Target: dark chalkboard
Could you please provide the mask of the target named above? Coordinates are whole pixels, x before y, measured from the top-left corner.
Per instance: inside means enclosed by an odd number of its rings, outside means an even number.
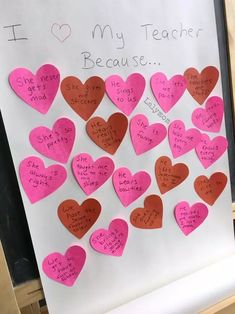
[[[22,283],[28,280],[39,277],[31,240],[27,224],[22,201],[20,194],[18,185],[8,144],[1,115],[0,116],[0,175],[0,236],[4,249],[13,283],[16,284]],[[224,2],[221,0],[215,0],[215,4],[218,34],[220,50],[221,68],[221,74],[224,94],[226,127],[227,131],[227,136],[229,143],[229,158],[233,200],[235,203],[235,156],[234,133],[234,128],[232,104],[231,90],[230,86],[228,61],[228,54],[224,13]]]
[[[25,281],[39,277],[32,244],[26,219],[23,205],[16,177],[8,143],[1,115],[0,116],[0,180],[0,237],[5,253],[10,273],[12,278],[13,284],[17,284],[25,282]]]

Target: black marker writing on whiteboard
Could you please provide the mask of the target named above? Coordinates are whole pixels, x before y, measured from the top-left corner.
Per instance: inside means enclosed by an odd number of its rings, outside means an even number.
[[[10,29],[11,34],[13,38],[8,39],[8,41],[15,41],[24,40],[28,40],[28,38],[24,37],[17,37],[16,34],[16,29],[14,28],[19,27],[23,24],[11,24],[13,25],[9,25],[2,27],[5,29]]]
[[[104,39],[113,41],[118,42],[116,49],[122,49],[125,47],[125,43],[124,36],[123,32],[114,32],[111,26],[109,25],[101,26],[100,24],[96,24],[92,31],[92,39],[99,38],[102,40]]]

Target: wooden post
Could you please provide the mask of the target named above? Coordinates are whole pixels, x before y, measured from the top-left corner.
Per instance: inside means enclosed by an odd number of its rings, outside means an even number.
[[[0,240],[0,313],[9,314],[20,314],[20,312],[16,299],[15,295],[14,290],[9,272],[5,258],[5,257],[2,245]]]

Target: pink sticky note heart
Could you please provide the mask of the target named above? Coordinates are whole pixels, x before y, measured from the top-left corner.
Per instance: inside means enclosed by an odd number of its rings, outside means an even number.
[[[132,176],[130,170],[124,167],[117,169],[112,176],[114,188],[122,204],[126,207],[137,199],[147,190],[150,185],[151,181],[151,177],[150,176],[147,172],[143,171],[138,172]]]
[[[193,128],[186,130],[185,131],[185,126],[183,122],[180,120],[174,120],[170,125],[168,131],[168,135],[170,147],[174,158],[176,158],[186,153],[195,148],[198,143],[199,143],[201,138],[201,134],[197,129]]]
[[[36,110],[43,114],[46,114],[52,104],[57,92],[59,86],[60,80],[60,74],[57,68],[50,64],[45,64],[38,69],[35,76],[29,69],[23,68],[17,68],[10,73],[9,78],[9,82],[11,86],[15,93],[29,105]]]
[[[105,183],[109,178],[112,174],[114,170],[114,164],[111,158],[107,157],[102,157],[94,161],[90,155],[85,153],[78,154],[80,155],[75,156],[72,163],[72,167],[73,173],[78,183],[84,192],[89,195],[95,191]]]
[[[84,249],[79,246],[75,245],[68,248],[64,255],[60,254],[61,253],[55,252],[50,254],[43,260],[42,264],[42,268],[45,274],[50,278],[55,281],[70,287],[74,284],[81,271],[83,268],[86,258],[86,253]]]
[[[157,123],[153,124],[149,126],[148,120],[145,115],[141,114],[138,114],[132,118],[130,125],[130,130],[131,138],[136,154],[139,155],[153,148],[159,144],[163,141],[167,134],[167,132],[166,128],[163,124]]]
[[[99,252],[106,255],[117,256],[122,256],[126,243],[128,236],[128,225],[125,220],[121,219],[116,219],[112,220],[109,226],[108,230],[104,229],[101,229],[94,231],[90,238],[90,243],[93,248],[94,249]]]
[[[37,157],[31,156],[27,158],[20,162],[19,171],[20,179],[24,189],[31,203],[34,203],[44,198],[56,190],[66,181],[67,175],[65,168],[60,165],[53,165],[45,168],[42,160]]]
[[[206,218],[208,214],[208,209],[206,205],[202,203],[196,203],[190,207],[188,203],[184,201],[178,203],[175,208],[174,213],[176,221],[182,231],[186,236],[189,234],[201,225]]]
[[[167,78],[164,73],[158,72],[151,77],[151,82],[150,80],[152,90],[155,97],[161,107],[166,114],[178,101],[182,96],[186,90],[187,82],[183,75],[174,75],[171,79],[167,80]]]
[[[192,115],[192,121],[195,126],[204,131],[213,132],[219,132],[220,130],[224,112],[224,106],[223,101],[220,97],[214,96],[215,97],[210,97],[207,101],[205,105],[205,109],[201,108],[195,109]]]
[[[141,74],[137,73],[132,73],[134,74],[129,75],[125,83],[119,75],[113,75],[108,77],[105,82],[106,93],[112,101],[121,111],[127,115],[130,115],[138,103],[141,98],[145,88],[145,79]]]
[[[226,138],[222,136],[218,136],[210,140],[209,136],[205,134],[202,134],[201,140],[199,144],[197,145],[195,150],[196,150],[197,155],[204,168],[206,169],[209,167],[221,157],[226,150],[228,146],[228,143]]]
[[[75,127],[74,123],[70,120],[66,118],[61,118],[56,121],[53,126],[52,130],[46,127],[38,127],[34,129],[30,132],[29,138],[30,142],[34,149],[43,155],[56,161],[63,163],[67,162],[71,152],[74,143],[75,135]]]

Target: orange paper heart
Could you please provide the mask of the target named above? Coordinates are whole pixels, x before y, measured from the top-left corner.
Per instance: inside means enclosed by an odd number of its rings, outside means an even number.
[[[214,67],[213,66],[209,66],[205,68],[204,68],[200,74],[195,68],[191,68],[187,69],[184,73],[184,77],[186,78],[187,82],[187,88],[192,97],[201,105],[201,103],[202,105],[214,88],[218,80],[219,74],[218,70]]]
[[[144,208],[137,208],[133,210],[130,216],[130,220],[133,226],[143,229],[152,229],[161,228],[162,226],[163,206],[162,201],[160,197],[156,195],[150,195],[145,198],[144,204]]]
[[[66,101],[77,114],[84,120],[88,120],[97,108],[102,100],[105,92],[105,84],[103,80],[99,77],[95,76],[89,78],[84,84],[77,78],[72,76],[67,76],[69,77],[64,78],[61,84],[61,91],[63,96]]]
[[[89,120],[86,125],[86,130],[89,136],[93,142],[107,152],[111,154],[115,153],[122,141],[125,135],[127,129],[128,123],[126,116],[121,113],[115,113],[110,116],[107,122],[100,117],[95,117]]]
[[[223,191],[227,183],[227,177],[224,173],[220,172],[215,172],[217,173],[212,174],[209,179],[205,176],[200,176],[195,179],[194,183],[194,187],[196,192],[202,200],[203,200],[208,204],[212,206],[218,198]]]
[[[95,199],[90,198],[90,199],[85,200],[80,206],[76,201],[71,199],[63,201],[58,208],[58,216],[63,225],[74,235],[79,239],[83,237],[96,221],[100,214],[101,210],[101,206],[99,202]]]
[[[189,170],[186,164],[181,163],[175,164],[173,167],[170,158],[166,157],[167,156],[163,156],[159,158],[158,158],[155,164],[155,174],[159,189],[162,194],[163,194],[179,185],[180,184],[186,179],[189,173]]]

